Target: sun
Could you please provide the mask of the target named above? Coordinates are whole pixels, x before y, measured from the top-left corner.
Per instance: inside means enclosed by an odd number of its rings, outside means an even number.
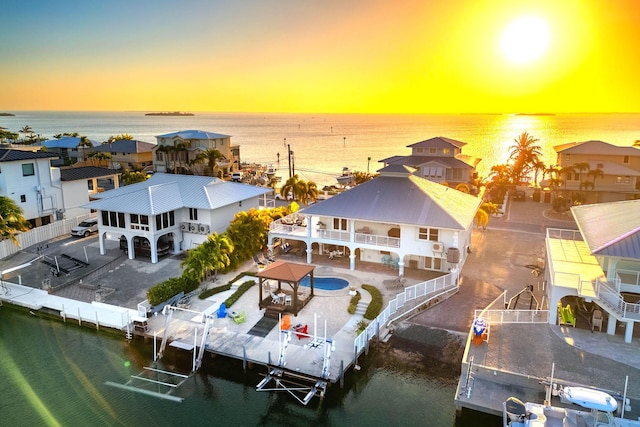
[[[530,63],[538,59],[547,51],[550,41],[550,34],[548,26],[545,20],[531,16],[525,16],[517,19],[510,23],[504,31],[502,35],[501,44],[502,51],[505,57],[512,62],[521,64]]]

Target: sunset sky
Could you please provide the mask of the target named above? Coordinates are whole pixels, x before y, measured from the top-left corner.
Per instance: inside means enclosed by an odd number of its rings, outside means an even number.
[[[400,0],[278,0],[180,1],[146,0],[74,1],[4,0],[0,30],[0,112],[16,110],[214,111],[221,112],[415,113],[556,112],[640,112],[640,2],[633,0]],[[515,22],[507,36],[504,31]],[[518,29],[528,29],[522,36]]]

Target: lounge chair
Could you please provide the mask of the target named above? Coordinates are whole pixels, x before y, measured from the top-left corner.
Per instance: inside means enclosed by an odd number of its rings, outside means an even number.
[[[227,311],[225,303],[221,303],[220,307],[219,308],[216,313],[218,319],[219,318],[223,318],[227,317]]]
[[[281,304],[280,297],[272,291],[270,291],[270,292],[272,299],[272,303],[275,304]]]
[[[246,320],[246,313],[245,311],[241,311],[237,316],[233,317],[233,319],[236,324],[240,324],[245,322]]]

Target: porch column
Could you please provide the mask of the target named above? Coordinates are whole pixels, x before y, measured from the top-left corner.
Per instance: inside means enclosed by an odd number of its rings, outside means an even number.
[[[306,255],[307,253],[307,264],[311,264],[312,262],[312,248],[310,244],[307,244]]]
[[[608,319],[607,330],[607,334],[611,335],[615,335],[615,333],[617,325],[617,320],[609,313]]]
[[[104,242],[105,238],[105,236],[104,234],[100,234],[99,237],[99,241],[100,253],[101,255],[105,255],[106,254],[106,250]]]
[[[355,263],[356,255],[351,251],[349,256],[350,262],[350,270],[355,270]]]
[[[619,259],[617,258],[609,257],[605,257],[606,262],[607,260],[607,265],[605,266],[606,270],[607,281],[611,283],[615,282],[617,264]]]
[[[399,276],[403,276],[404,274],[404,263],[403,261],[404,257],[400,257],[400,259],[398,263],[398,268]]]
[[[632,343],[633,335],[634,322],[630,321],[628,321],[627,323],[626,321],[625,334],[625,342],[628,343]]]
[[[158,247],[157,242],[155,236],[153,236],[150,242],[151,248],[151,262],[154,264],[158,262],[158,255],[157,251]]]
[[[128,259],[135,259],[134,239],[134,237],[130,237],[132,238],[127,237],[128,255]]]

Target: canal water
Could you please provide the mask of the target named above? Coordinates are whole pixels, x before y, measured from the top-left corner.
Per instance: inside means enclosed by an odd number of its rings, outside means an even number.
[[[306,407],[285,393],[257,392],[255,388],[265,371],[263,367],[254,367],[245,373],[240,362],[220,357],[205,357],[202,369],[182,385],[175,394],[184,398],[183,402],[173,402],[108,386],[106,382],[125,383],[152,363],[153,343],[139,338],[129,343],[121,336],[114,336],[69,323],[65,324],[4,306],[0,310],[0,416],[1,425],[22,426],[46,425],[51,426],[176,426],[234,425],[241,426],[395,426],[497,426],[499,419],[476,413],[465,413],[456,420],[453,398],[456,385],[451,374],[427,378],[377,365],[375,349],[362,361],[362,371],[349,373],[344,389],[332,385],[323,401],[315,399]],[[191,355],[171,348],[164,355],[165,368],[177,371],[189,369]]]

